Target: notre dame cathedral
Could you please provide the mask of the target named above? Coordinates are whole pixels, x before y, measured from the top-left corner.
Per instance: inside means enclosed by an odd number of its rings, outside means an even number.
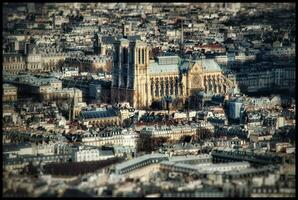
[[[179,98],[185,101],[185,100],[196,91],[201,91],[225,94],[230,89],[235,87],[235,81],[231,80],[223,75],[222,71],[218,64],[212,59],[204,59],[204,58],[197,60],[187,59],[182,59],[177,56],[161,56],[154,60],[149,60],[149,47],[145,42],[138,40],[133,41],[123,38],[114,43],[114,59],[112,71],[112,86],[111,97],[112,103],[125,102],[129,102],[131,106],[140,109],[144,109],[149,108],[154,101],[160,101],[170,95],[172,99]]]

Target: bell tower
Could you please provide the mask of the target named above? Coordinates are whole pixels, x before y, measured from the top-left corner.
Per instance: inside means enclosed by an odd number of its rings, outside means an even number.
[[[129,102],[132,107],[137,108],[146,108],[151,104],[150,93],[148,68],[149,62],[149,49],[146,43],[138,40],[136,41],[130,41],[126,39],[121,39],[114,43],[114,53],[112,75],[113,76],[112,83],[112,103]]]
[[[135,91],[133,101],[133,106],[139,108],[148,108],[151,103],[151,98],[150,94],[151,94],[150,88],[149,71],[148,73],[149,63],[149,48],[146,43],[138,40],[132,43],[132,44],[134,48],[134,72],[135,74],[133,82]]]
[[[114,43],[114,54],[113,58],[112,79],[112,103],[117,103],[127,101],[127,90],[127,85],[128,81],[127,80],[129,76],[128,74],[130,70],[131,67],[129,63],[129,41],[126,39],[120,39]]]

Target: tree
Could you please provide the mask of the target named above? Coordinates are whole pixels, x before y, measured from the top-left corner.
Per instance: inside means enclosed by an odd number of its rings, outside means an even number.
[[[35,175],[39,174],[38,173],[38,169],[37,166],[33,165],[33,161],[32,163],[31,161],[27,167],[27,170],[28,174]]]
[[[199,128],[196,133],[196,135],[195,139],[198,140],[203,140],[210,139],[213,135],[213,134],[209,129],[203,128]]]
[[[156,150],[165,143],[168,142],[168,138],[166,137],[160,137],[154,138],[149,135],[142,134],[139,139],[137,147],[138,151],[144,151],[149,153]]]

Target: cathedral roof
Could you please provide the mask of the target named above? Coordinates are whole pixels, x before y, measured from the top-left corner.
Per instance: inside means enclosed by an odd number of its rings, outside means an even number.
[[[202,59],[202,63],[203,71],[206,72],[220,72],[221,70],[220,66],[216,63],[214,59]]]
[[[178,65],[180,61],[180,58],[177,56],[159,56],[158,58],[157,56],[157,61],[152,63],[150,63],[149,68],[150,69],[149,73],[153,74],[168,73],[177,73],[178,75]]]
[[[179,68],[181,71],[190,69],[195,63],[194,61],[184,60],[179,64]]]
[[[180,60],[179,57],[175,56],[161,56],[163,57],[158,57],[158,61],[149,64],[149,73],[152,74],[158,74],[163,73],[161,74],[172,73],[179,73],[179,70],[187,70],[190,68],[197,62],[202,65],[204,73],[213,72],[220,72],[221,70],[220,66],[216,63],[214,59],[208,59],[196,60],[198,61],[193,60],[189,62],[189,60]]]
[[[150,63],[149,68],[149,73],[152,74],[169,73],[177,73],[178,75],[178,65],[176,64],[165,64],[161,65],[156,62],[152,63]]]

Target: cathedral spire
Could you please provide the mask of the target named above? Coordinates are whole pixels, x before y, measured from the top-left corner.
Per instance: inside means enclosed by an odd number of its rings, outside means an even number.
[[[99,55],[101,52],[101,48],[100,44],[101,46],[100,41],[98,35],[94,30],[93,44],[93,48],[94,54]]]

